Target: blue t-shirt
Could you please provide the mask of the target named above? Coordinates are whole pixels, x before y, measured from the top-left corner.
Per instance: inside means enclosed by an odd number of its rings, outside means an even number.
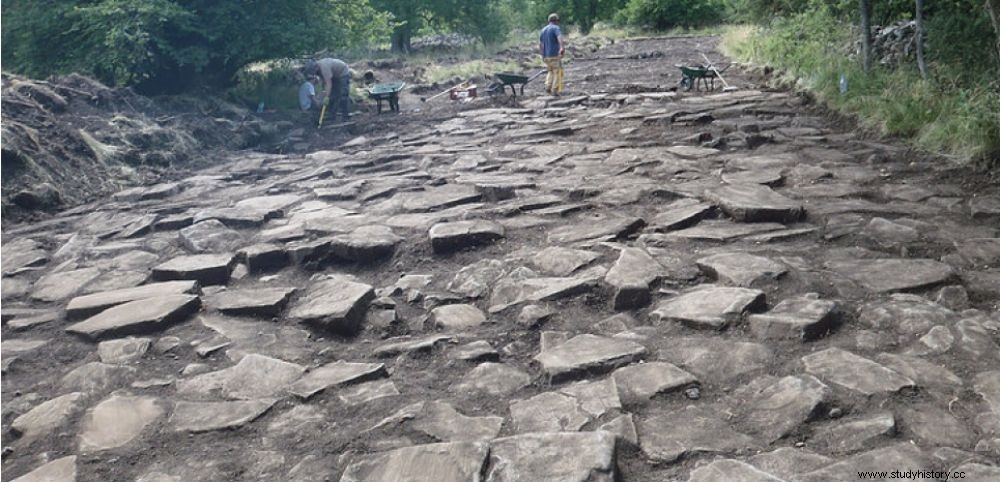
[[[558,25],[550,23],[541,30],[540,39],[543,46],[543,57],[547,58],[552,57],[558,57],[560,52],[559,37],[561,35],[561,31]]]
[[[300,106],[303,111],[308,111],[313,106],[312,97],[316,95],[315,86],[309,82],[305,82],[300,86],[299,95],[299,100]]]

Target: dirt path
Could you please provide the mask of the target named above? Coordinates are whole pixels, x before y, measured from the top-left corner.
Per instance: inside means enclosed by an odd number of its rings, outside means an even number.
[[[12,226],[3,232],[3,476],[8,480],[165,481],[284,480],[398,481],[607,481],[856,480],[858,471],[931,470],[965,472],[965,480],[997,480],[1000,451],[1000,199],[997,190],[971,193],[953,171],[938,171],[898,146],[867,141],[837,128],[790,93],[756,90],[749,79],[733,71],[734,93],[670,92],[678,79],[674,64],[696,61],[715,47],[713,37],[620,42],[569,65],[567,96],[538,97],[539,83],[521,104],[501,108],[445,105],[367,122],[364,135],[342,145],[336,134],[307,140],[319,150],[305,155],[253,155],[171,184],[134,189],[33,225]]]

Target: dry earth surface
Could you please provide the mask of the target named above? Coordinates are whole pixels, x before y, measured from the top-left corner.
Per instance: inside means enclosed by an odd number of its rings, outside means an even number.
[[[577,58],[567,69],[568,93],[558,98],[542,96],[534,83],[525,99],[431,104],[404,97],[402,115],[371,116],[355,126],[300,132],[304,154],[240,154],[231,161],[173,182],[131,189],[39,222],[3,227],[3,478],[19,481],[292,481],[807,481],[856,480],[860,470],[962,470],[970,481],[1000,480],[1000,238],[1000,195],[995,185],[969,189],[966,177],[895,145],[866,140],[792,93],[762,89],[748,76],[730,70],[735,92],[674,92],[676,63],[693,63],[714,50],[714,37],[622,41]]]

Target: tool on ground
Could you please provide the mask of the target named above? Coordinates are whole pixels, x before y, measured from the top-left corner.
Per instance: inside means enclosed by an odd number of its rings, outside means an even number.
[[[724,92],[737,90],[737,88],[729,85],[722,75],[719,70],[715,68],[714,64],[708,59],[706,55],[702,53],[701,55],[706,61],[708,66],[711,70],[715,72],[716,76],[722,81],[724,86],[723,91]],[[729,66],[725,67],[728,69]]]
[[[530,82],[541,75],[547,72],[547,70],[543,70],[529,77],[524,75],[505,72],[495,74],[495,76],[500,82],[499,89],[505,92],[506,87],[510,85],[512,95],[517,97],[516,86],[520,85],[521,95],[524,96],[524,87]],[[495,87],[490,90],[495,91]]]
[[[451,89],[449,98],[454,101],[456,100],[473,98],[477,97],[477,85],[466,82]]]
[[[457,87],[468,84],[468,81],[466,81],[451,87],[443,91],[428,98],[421,98],[421,102],[426,102],[434,99],[449,93]]]
[[[329,103],[329,98],[326,98],[322,106],[318,124],[317,128],[321,128],[324,120],[326,110]]]
[[[369,97],[377,102],[377,111],[380,115],[382,111],[382,100],[388,101],[391,112],[399,112],[399,94],[405,86],[405,82],[390,82],[388,83],[379,83],[367,89]]]

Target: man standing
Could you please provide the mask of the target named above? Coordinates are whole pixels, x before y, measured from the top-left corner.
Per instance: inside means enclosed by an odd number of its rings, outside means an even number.
[[[563,91],[563,75],[564,73],[561,61],[565,51],[559,25],[559,16],[555,13],[548,15],[548,25],[541,30],[540,39],[540,49],[543,60],[548,70],[546,78],[546,92],[557,96]]]
[[[350,70],[347,64],[341,60],[330,58],[323,58],[316,61],[311,61],[306,65],[305,75],[318,75],[324,83],[324,90],[319,99],[321,103],[328,102],[331,119],[337,119],[337,112],[342,112],[342,118],[345,122],[349,120],[349,96]]]

